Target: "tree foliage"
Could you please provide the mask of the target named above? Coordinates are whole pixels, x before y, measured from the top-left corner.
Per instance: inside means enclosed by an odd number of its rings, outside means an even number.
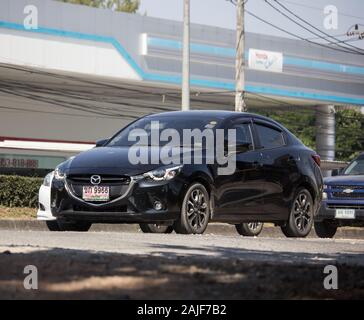
[[[111,9],[115,11],[119,11],[131,13],[136,13],[138,9],[140,4],[140,0],[56,0],[59,1],[69,3],[85,5],[98,8],[106,8]]]

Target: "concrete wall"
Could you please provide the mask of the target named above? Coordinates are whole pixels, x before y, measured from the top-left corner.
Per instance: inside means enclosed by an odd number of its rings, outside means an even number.
[[[2,50],[5,60],[16,64],[16,58],[21,58],[26,65],[39,64],[45,67],[123,78],[138,79],[157,83],[179,85],[181,81],[181,53],[182,25],[178,22],[146,17],[135,14],[116,13],[111,11],[61,3],[48,0],[1,0],[0,5],[0,24],[2,48],[9,47],[9,41],[14,41],[11,52]],[[303,41],[253,34],[247,34],[247,49],[252,48],[274,51],[283,53],[283,73],[277,73],[247,70],[247,91],[301,99],[318,102],[325,102],[360,105],[364,104],[364,61],[361,56],[343,53],[311,45]],[[205,88],[234,90],[234,60],[235,32],[230,30],[199,25],[192,25],[191,35],[191,58],[192,86]],[[39,29],[24,33],[22,29],[22,24],[25,16],[23,10],[26,4],[37,5],[39,13]],[[142,34],[157,41],[147,43],[149,53],[142,55]],[[16,52],[25,48],[32,48],[33,54],[25,58],[23,53]],[[48,57],[56,52],[64,58],[62,62]]]

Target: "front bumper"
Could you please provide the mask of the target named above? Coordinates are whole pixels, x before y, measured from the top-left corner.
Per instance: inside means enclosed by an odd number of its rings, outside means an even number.
[[[46,221],[55,220],[56,218],[52,215],[50,203],[51,199],[50,200],[51,191],[51,187],[42,185],[40,188],[39,193],[39,199],[37,215],[37,220]]]
[[[351,222],[359,221],[364,223],[364,201],[359,202],[355,202],[348,200],[342,200],[338,201],[330,200],[323,200],[320,207],[319,211],[315,219],[316,221],[331,220],[335,220],[340,221],[344,224],[352,224]],[[355,209],[355,219],[336,219],[335,214],[337,209]]]
[[[53,217],[74,220],[88,221],[94,223],[158,223],[171,223],[179,217],[181,205],[181,194],[183,194],[184,182],[177,177],[170,181],[155,182],[142,179],[138,180],[132,179],[129,185],[122,187],[117,197],[108,202],[102,203],[89,203],[84,201],[73,192],[70,184],[66,181],[53,180],[51,192],[51,209]],[[158,200],[162,205],[161,210],[156,210],[154,205]]]

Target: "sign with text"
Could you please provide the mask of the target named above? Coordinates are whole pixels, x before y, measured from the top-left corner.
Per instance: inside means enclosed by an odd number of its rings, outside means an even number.
[[[10,168],[33,169],[53,169],[59,164],[66,159],[62,157],[40,156],[22,155],[4,154],[0,154],[0,168]]]
[[[253,49],[249,49],[249,68],[263,71],[276,72],[283,72],[283,54],[279,52],[275,52],[262,50]]]

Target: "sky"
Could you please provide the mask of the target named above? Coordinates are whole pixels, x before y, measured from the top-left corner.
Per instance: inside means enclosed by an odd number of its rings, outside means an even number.
[[[347,35],[343,36],[352,25],[357,24],[362,24],[361,28],[364,32],[364,0],[278,0],[286,7],[316,27],[333,36],[341,35],[339,40],[348,40]],[[226,28],[235,29],[236,21],[236,7],[226,0],[191,0],[191,22],[208,25]],[[272,23],[282,28],[305,38],[316,37],[316,36],[296,25],[270,7],[264,0],[248,0],[246,6],[247,10]],[[183,16],[183,0],[141,0],[141,6],[139,12],[149,16],[181,21]],[[245,26],[247,31],[271,35],[284,36],[289,38],[292,37],[260,22],[247,14]],[[324,8],[329,5],[334,5],[338,10],[338,28],[333,30],[328,30],[324,28]],[[353,45],[364,48],[364,40],[359,41],[349,42]],[[282,10],[273,0],[268,0],[273,4]]]

